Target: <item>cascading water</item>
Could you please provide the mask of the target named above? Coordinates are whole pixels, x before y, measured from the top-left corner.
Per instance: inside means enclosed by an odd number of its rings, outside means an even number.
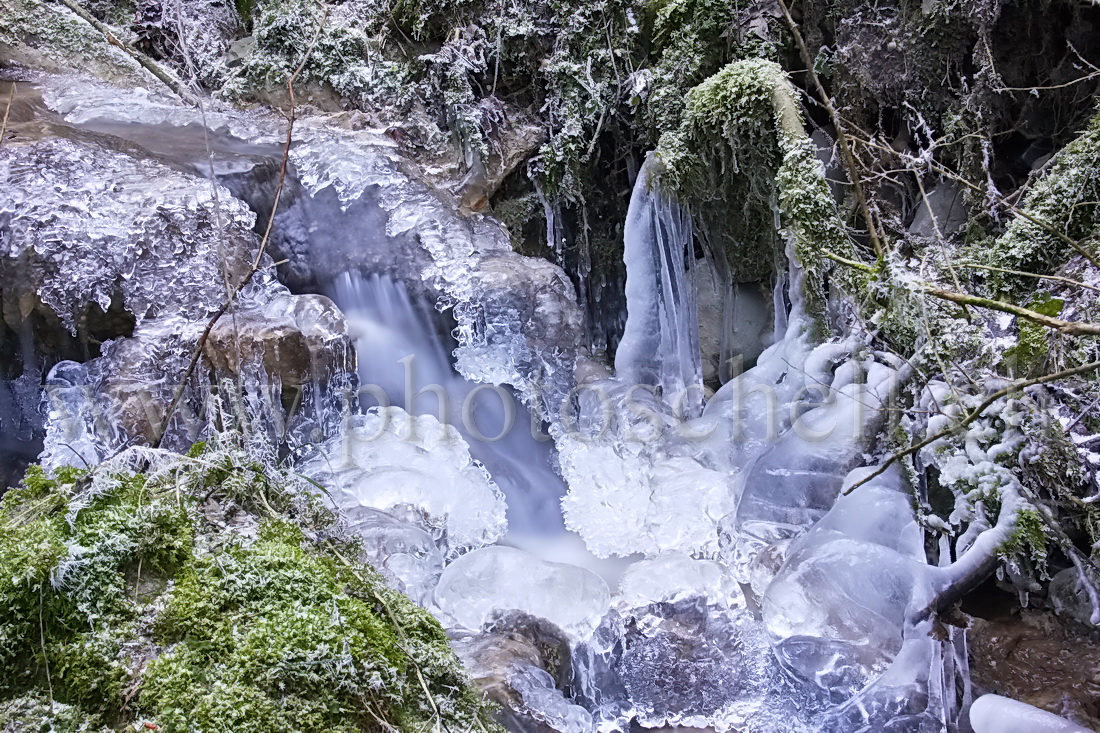
[[[550,536],[563,531],[559,503],[566,487],[552,468],[553,444],[520,401],[506,388],[472,383],[456,373],[451,364],[446,338],[431,326],[431,312],[425,303],[418,308],[404,285],[384,276],[348,272],[335,279],[329,294],[347,317],[357,350],[363,407],[401,405],[409,415],[435,414],[442,423],[454,426],[467,442],[472,456],[484,465],[507,498],[509,531],[522,543],[522,536]]]
[[[899,358],[873,350],[862,336],[815,345],[793,245],[773,290],[774,342],[702,406],[695,263],[690,219],[654,182],[658,161],[648,158],[631,196],[625,240],[628,318],[612,375],[578,384],[574,410],[551,413],[550,440],[538,440],[540,426],[516,400],[513,428],[504,431],[512,394],[472,380],[482,375],[513,384],[532,403],[537,379],[547,377],[555,397],[569,392],[580,320],[560,269],[515,255],[491,220],[459,217],[438,198],[397,170],[389,150],[372,139],[318,127],[307,131],[292,156],[303,172],[293,193],[311,206],[289,207],[277,233],[309,281],[331,279],[328,290],[348,324],[329,312],[325,328],[307,329],[300,317],[255,349],[254,370],[238,374],[250,389],[289,375],[267,372],[270,342],[277,367],[291,357],[277,348],[286,333],[324,344],[308,353],[348,370],[343,337],[353,341],[362,396],[336,420],[320,420],[316,442],[298,444],[294,468],[326,488],[363,542],[365,555],[393,584],[443,619],[469,669],[506,707],[511,728],[586,733],[674,725],[767,733],[948,730],[958,711],[954,690],[965,686],[965,647],[958,632],[944,643],[932,636],[932,612],[961,577],[974,574],[972,554],[930,567],[903,472],[890,470],[859,486],[870,438],[886,430],[887,404],[911,371]],[[107,132],[146,140],[199,118],[178,108],[129,99],[112,108],[109,94],[87,95],[63,84],[52,103]],[[69,362],[51,374],[54,387],[84,394],[86,378],[181,354],[176,321],[119,339],[87,367]],[[244,157],[212,172],[248,182],[276,136],[228,115],[222,122],[253,142],[220,139],[219,145]],[[325,313],[320,296],[293,296],[269,278],[258,282],[241,311],[264,326],[291,301]],[[454,309],[464,378],[452,366],[450,340],[436,327],[429,292]],[[152,166],[174,202],[194,198],[195,181]],[[570,549],[563,521],[598,558],[619,558],[614,573]],[[744,299],[746,332],[760,333],[764,290]],[[249,243],[250,211],[221,189],[233,209],[234,235]],[[186,150],[159,151],[190,164],[203,160],[198,137]],[[314,357],[293,375],[303,391],[319,378]],[[990,546],[1010,529],[1001,525],[975,534],[973,547]],[[324,231],[339,230],[342,244],[326,253]],[[114,409],[122,398],[104,388],[94,396]],[[172,286],[196,291],[213,277],[204,276]],[[1005,708],[979,709],[983,720],[1002,721]],[[192,245],[202,263],[217,262],[204,247]],[[943,398],[947,385],[932,384],[927,399]],[[376,273],[405,263],[399,279]],[[64,416],[50,415],[50,430],[64,429]],[[195,305],[203,318],[221,300]],[[148,114],[156,124],[120,123]],[[1018,498],[1009,487],[1001,495],[1006,506]],[[186,323],[190,331],[201,331],[201,316]],[[386,259],[389,248],[414,250]],[[157,229],[150,240],[174,242]],[[365,221],[374,237],[358,236]]]

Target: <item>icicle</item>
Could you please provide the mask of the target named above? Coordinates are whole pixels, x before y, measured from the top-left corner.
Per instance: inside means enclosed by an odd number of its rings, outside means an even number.
[[[698,388],[702,373],[697,312],[692,227],[686,210],[657,189],[650,178],[661,164],[650,154],[639,173],[631,199],[626,220],[624,261],[627,269],[626,295],[628,315],[623,337],[615,359],[617,377],[623,382],[659,386],[667,401],[684,393],[684,413],[697,415],[702,404]]]

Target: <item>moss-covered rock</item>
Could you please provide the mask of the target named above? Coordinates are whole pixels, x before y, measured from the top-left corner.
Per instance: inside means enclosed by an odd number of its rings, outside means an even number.
[[[733,62],[690,91],[680,128],[661,137],[658,153],[667,170],[667,185],[691,208],[695,222],[714,253],[727,263],[735,281],[768,280],[782,259],[782,246],[774,212],[779,211],[782,225],[793,239],[798,258],[807,275],[804,283],[810,312],[820,314],[824,307],[825,252],[850,257],[852,248],[813,145],[805,134],[793,90],[780,66],[764,59]]]
[[[0,718],[13,730],[95,730],[148,722],[162,730],[309,731],[422,730],[437,724],[462,731],[491,728],[483,702],[470,685],[440,626],[428,613],[391,589],[367,566],[358,563],[355,543],[342,535],[333,515],[283,472],[254,462],[235,446],[222,446],[181,457],[154,451],[132,451],[93,470],[45,472],[33,466],[21,486],[10,490],[0,503]]]
[[[985,242],[970,253],[977,261],[1001,268],[1044,274],[1051,273],[1068,262],[1075,253],[1071,240],[1096,257],[1098,238],[1100,234],[1100,194],[1100,115],[1096,115],[1083,132],[1052,159],[1044,174],[1030,189],[1005,232],[991,243]],[[1033,278],[998,275],[991,278],[991,286],[1017,296],[1028,293],[1035,285]]]

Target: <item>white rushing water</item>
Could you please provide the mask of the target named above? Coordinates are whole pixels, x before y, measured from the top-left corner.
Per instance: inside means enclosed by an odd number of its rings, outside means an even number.
[[[509,388],[473,383],[459,375],[451,365],[448,335],[439,333],[433,321],[434,310],[425,303],[416,304],[405,286],[384,275],[348,272],[335,279],[329,294],[347,317],[357,348],[362,407],[397,405],[412,415],[434,414],[440,422],[453,426],[467,443],[472,456],[486,467],[508,500],[508,527],[515,535],[551,535],[562,531],[559,501],[566,488],[552,468],[553,442]]]

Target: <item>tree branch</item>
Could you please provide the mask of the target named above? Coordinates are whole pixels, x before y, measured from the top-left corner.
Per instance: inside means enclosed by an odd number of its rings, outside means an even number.
[[[813,60],[797,25],[790,13],[785,0],[778,0],[779,6],[790,29],[809,77],[834,126],[844,162],[847,168],[860,209],[867,225],[868,231],[876,256],[881,258],[885,252],[863,188],[858,165],[840,117],[832,103],[813,67]]]
[[[166,410],[160,426],[152,443],[153,447],[159,447],[167,431],[172,416],[182,399],[188,382],[193,374],[205,346],[214,327],[230,308],[243,288],[249,283],[258,271],[268,243],[284,187],[295,120],[295,104],[293,86],[294,76],[290,76],[287,81],[290,110],[287,116],[287,131],[273,204],[256,256],[249,269],[240,281],[229,293],[223,303],[208,321],[193,351],[188,365]]]
[[[908,448],[893,454],[873,472],[846,489],[842,494],[846,495],[884,473],[890,465],[903,458],[916,453],[934,442],[956,433],[979,417],[992,405],[1001,398],[1018,392],[1028,387],[1062,379],[1100,369],[1100,361],[1095,361],[1080,366],[1032,379],[1016,382],[1005,388],[993,393],[976,408],[969,413],[958,423],[935,434]]]
[[[996,310],[1021,317],[1069,336],[1100,336],[1100,324],[1070,321],[1050,316],[1016,305],[986,298],[949,291],[927,284],[921,284],[920,291],[963,306],[973,306]]]
[[[179,80],[175,79],[156,63],[129,44],[118,39],[110,28],[83,9],[75,0],[60,0],[64,5],[103,35],[110,44],[116,46],[168,87],[178,96],[188,103],[197,106],[197,99],[183,85]]]

